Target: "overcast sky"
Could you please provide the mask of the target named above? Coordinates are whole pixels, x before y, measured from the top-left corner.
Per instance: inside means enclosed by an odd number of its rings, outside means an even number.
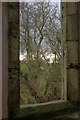
[[[60,0],[20,0],[22,3],[22,1],[27,2],[44,2],[42,1],[46,2],[51,1],[49,2],[54,2],[58,3],[59,7],[59,11],[60,9]],[[49,58],[50,58],[50,62],[52,62],[54,58],[54,56],[55,55],[51,54],[46,57]],[[24,59],[26,54],[24,55],[23,56],[20,52],[20,60],[23,60]]]
[[[21,0],[19,1],[31,2],[49,2],[47,1],[56,2],[60,2],[62,0]]]

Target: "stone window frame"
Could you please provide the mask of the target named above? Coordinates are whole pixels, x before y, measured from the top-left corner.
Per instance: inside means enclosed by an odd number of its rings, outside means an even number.
[[[74,111],[74,112],[79,110],[79,102],[77,98],[76,99],[76,94],[75,96],[74,94],[75,98],[69,98],[69,101],[67,97],[67,96],[69,93],[67,95],[67,86],[65,86],[66,82],[62,84],[64,84],[63,92],[65,93],[62,93],[66,95],[64,96],[63,97],[64,100],[49,102],[50,103],[45,103],[29,106],[28,107],[25,105],[20,107],[22,108],[18,109],[15,110],[17,110],[17,114],[14,115],[18,118],[24,117],[31,118],[45,118],[45,116],[48,117],[47,115],[48,114],[46,113],[51,114],[51,112],[53,112],[51,116],[51,118],[62,117],[69,117],[67,116],[71,117],[73,116],[72,112]],[[67,7],[67,9],[66,13],[67,15],[67,10],[69,13],[69,7],[68,9],[67,6],[69,6],[70,8],[71,5],[62,3],[62,8],[65,7],[64,11],[63,9],[62,12],[62,21],[64,21],[63,15],[66,9]],[[74,117],[79,117],[78,112],[75,114],[74,113]],[[69,4],[73,4],[72,6],[73,6],[73,12],[74,10],[77,11],[74,9],[74,5],[75,7],[74,3],[71,3]],[[62,77],[63,76],[66,74],[63,73]],[[63,34],[62,32],[62,38],[64,35],[63,36],[64,32]],[[65,78],[62,78],[62,82],[63,80]],[[72,14],[74,13],[71,13],[68,15]],[[67,114],[66,116],[66,112],[67,110]],[[64,55],[63,58],[64,60]],[[67,70],[66,73],[67,75]],[[65,80],[67,79],[66,77]],[[67,29],[66,27],[65,29]],[[65,32],[65,30],[63,31]],[[64,70],[62,71],[64,72]],[[56,113],[57,111],[57,115]],[[67,17],[66,18],[67,20]],[[63,28],[63,25],[62,26]]]
[[[0,66],[0,71],[2,71],[1,74],[2,72],[0,79],[1,86],[0,91],[3,91],[0,94],[2,98],[0,100],[0,112],[1,114],[0,119],[3,118],[8,118],[9,116],[9,112],[8,114],[9,109],[8,102],[8,58],[9,60],[8,55],[8,43],[7,45],[8,41],[8,27],[7,20],[8,22],[7,6],[5,3],[1,3],[0,1],[0,16],[3,16],[0,19],[1,32],[0,37],[0,44],[1,42],[0,51],[0,56],[1,54],[2,58],[0,58],[0,64],[2,64],[2,66]],[[50,116],[48,117],[52,117],[54,118],[59,117],[57,118],[62,117],[60,118],[65,117],[67,117],[68,114],[71,118],[72,115],[70,114],[73,112],[77,112],[75,111],[80,110],[79,105],[79,101],[71,100],[72,101],[66,100],[61,100],[63,101],[58,101],[46,104],[46,103],[33,106],[28,106],[30,107],[24,106],[20,108],[15,109],[15,112],[12,117],[19,118],[27,117],[28,118],[47,118],[49,113]],[[80,113],[77,113],[77,117],[79,114]],[[48,111],[49,106],[50,108]],[[56,113],[57,111],[57,115]],[[67,115],[66,114],[67,111]]]

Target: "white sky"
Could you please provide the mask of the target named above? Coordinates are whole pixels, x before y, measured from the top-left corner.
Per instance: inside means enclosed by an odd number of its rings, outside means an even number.
[[[52,63],[53,63],[54,57],[54,55],[52,53],[50,54],[46,56],[45,55],[46,59],[49,59],[49,62]],[[20,57],[19,58],[21,62],[24,58],[25,60],[26,52],[25,55],[21,55],[20,53]],[[44,59],[44,58],[43,57],[43,59]]]
[[[25,2],[40,2],[41,1],[42,2],[42,1],[46,1],[46,0],[0,0],[1,2],[21,2],[21,1],[25,1]],[[80,0],[50,0],[51,2],[79,2]],[[47,0],[48,1],[48,0]]]
[[[20,1],[31,2],[49,2],[47,1],[54,2],[60,2],[60,0],[22,0]]]
[[[60,0],[20,0],[21,2],[25,1],[26,2],[41,2],[45,1],[46,2],[51,1],[49,2],[54,2],[58,3],[59,7],[60,10]],[[46,58],[49,59],[50,63],[52,63],[54,58],[54,55],[52,53],[48,55],[47,54]],[[20,58],[18,59],[23,60],[25,58],[26,52],[23,56],[20,52]]]
[[[60,2],[62,0],[20,0],[22,3],[22,1],[29,2],[49,2],[47,1],[54,2]]]

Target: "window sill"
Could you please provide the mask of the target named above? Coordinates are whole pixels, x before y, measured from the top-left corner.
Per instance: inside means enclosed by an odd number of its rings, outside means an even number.
[[[70,116],[68,117],[75,116],[73,117],[78,118],[79,106],[79,102],[75,101],[76,102],[71,101],[59,100],[60,101],[55,101],[51,102],[38,104],[32,105],[24,105],[20,106],[20,109],[16,111],[15,119],[16,118],[27,118],[33,120],[31,119],[36,120],[53,120],[55,118],[61,118],[66,117]]]

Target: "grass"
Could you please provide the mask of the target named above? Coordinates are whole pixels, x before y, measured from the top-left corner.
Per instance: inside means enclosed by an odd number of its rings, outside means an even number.
[[[29,64],[23,63],[20,64],[21,72],[20,88],[21,104],[33,104],[37,103],[37,101],[34,96],[32,96],[30,91],[27,86],[27,82],[29,81],[29,82],[39,96],[44,96],[45,89],[46,90],[47,90],[47,92],[46,94],[54,94],[53,91],[56,86],[57,90],[57,93],[59,97],[61,93],[60,94],[61,88],[61,80],[60,82],[61,77],[61,73],[60,64],[58,63],[52,65],[52,69],[49,68],[46,64],[39,62],[38,63],[34,61],[32,64],[32,62],[30,63],[29,61]],[[46,87],[47,83],[48,85],[47,89],[46,88]],[[42,67],[43,69],[40,68]]]
[[[20,99],[21,104],[35,104],[36,103],[36,99],[31,95],[29,89],[27,88],[26,81],[24,80],[20,82],[20,86],[21,90],[20,88],[20,93],[21,101]]]

